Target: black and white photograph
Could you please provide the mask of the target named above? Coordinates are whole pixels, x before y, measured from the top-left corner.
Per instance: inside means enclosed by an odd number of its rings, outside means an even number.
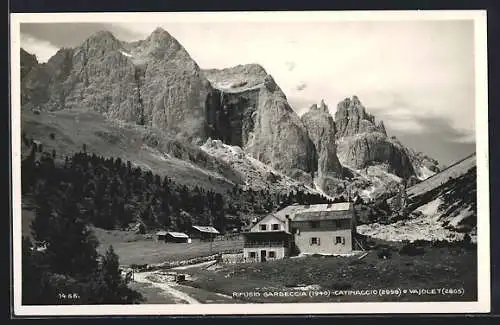
[[[488,129],[486,11],[455,11],[263,12],[76,13],[11,14],[11,111],[12,117],[14,304],[17,315],[235,314],[414,313],[490,312]]]

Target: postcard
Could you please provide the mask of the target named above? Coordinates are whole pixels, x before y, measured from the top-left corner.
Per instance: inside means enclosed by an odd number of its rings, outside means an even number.
[[[15,316],[122,315],[238,315],[267,314],[470,313],[490,312],[488,125],[486,10],[457,11],[332,11],[282,12],[11,13],[11,55],[13,299]]]

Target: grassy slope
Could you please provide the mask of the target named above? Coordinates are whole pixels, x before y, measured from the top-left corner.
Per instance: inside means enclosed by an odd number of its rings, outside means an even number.
[[[361,301],[426,301],[475,300],[477,296],[477,258],[475,249],[468,250],[458,247],[427,247],[425,255],[415,256],[400,255],[397,251],[393,252],[392,258],[385,260],[378,258],[376,251],[371,251],[365,258],[358,260],[356,256],[350,257],[306,257],[253,264],[227,265],[217,272],[198,269],[186,270],[198,278],[188,284],[207,290],[232,295],[233,292],[258,292],[282,290],[299,285],[321,285],[322,288],[331,290],[350,289],[356,290],[406,288],[465,288],[465,296],[429,295],[425,296],[409,295],[399,297],[393,296],[337,296],[310,298],[312,297],[254,297],[245,299],[252,302],[264,302]]]
[[[129,160],[133,163],[145,169],[149,169],[158,174],[172,178],[176,182],[190,186],[196,185],[219,192],[232,188],[234,183],[240,183],[240,176],[221,162],[217,162],[199,149],[193,146],[183,145],[171,139],[158,131],[147,130],[140,126],[121,124],[107,120],[100,114],[88,111],[80,111],[65,110],[54,112],[46,112],[36,115],[28,111],[22,111],[22,130],[29,137],[42,142],[45,151],[56,150],[58,159],[64,159],[65,154],[70,156],[74,153],[82,150],[83,143],[87,145],[87,152],[108,157],[119,157],[124,161]],[[189,156],[194,160],[199,159],[201,163],[197,164],[189,161]],[[51,132],[55,135],[53,140],[50,136]]]
[[[120,258],[121,265],[140,264],[154,264],[169,261],[178,261],[198,257],[208,256],[213,253],[228,251],[241,251],[243,247],[243,239],[214,241],[211,250],[209,242],[200,242],[195,240],[191,243],[173,243],[157,242],[153,239],[144,238],[144,235],[136,235],[130,232],[117,230],[107,231],[96,227],[95,232],[100,244],[98,250],[103,253],[109,245],[113,245],[113,247]]]
[[[464,175],[467,171],[476,166],[476,158],[475,153],[442,171],[415,185],[407,189],[407,194],[410,199],[415,196],[418,196],[430,191],[442,185],[450,180],[450,178],[456,178]]]

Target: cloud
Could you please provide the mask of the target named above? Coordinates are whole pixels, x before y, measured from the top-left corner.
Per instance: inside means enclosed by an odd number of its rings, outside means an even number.
[[[474,143],[475,145],[476,139],[475,134],[466,132],[463,136],[451,139],[451,142],[458,143]]]
[[[293,71],[296,65],[296,63],[292,61],[286,61],[285,64],[287,66],[287,70],[289,71]]]
[[[25,50],[31,54],[35,54],[38,61],[42,63],[45,62],[58,51],[59,48],[47,41],[38,39],[25,34],[21,33],[21,47]]]
[[[425,131],[428,135],[432,135],[440,138],[448,142],[465,143],[475,143],[475,133],[468,130],[458,129],[452,126],[451,120],[444,117],[436,118],[438,117],[424,117],[420,116],[415,118],[419,123],[425,126]]]
[[[44,40],[59,48],[64,47],[75,47],[81,45],[83,41],[93,34],[99,31],[106,30],[110,31],[119,39],[126,41],[136,39],[139,35],[131,30],[127,29],[115,24],[105,23],[22,23],[20,26],[21,33],[35,38]]]
[[[295,89],[298,91],[301,91],[307,88],[307,83],[303,82],[300,82],[296,87]]]
[[[309,100],[305,98],[297,96],[290,96],[287,98],[288,102],[294,111],[300,116],[306,112],[312,105],[316,103],[316,101],[314,100]]]

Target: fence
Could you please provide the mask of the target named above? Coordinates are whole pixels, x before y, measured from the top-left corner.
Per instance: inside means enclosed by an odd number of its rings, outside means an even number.
[[[163,269],[167,269],[181,266],[185,266],[216,260],[220,254],[213,254],[213,255],[202,257],[194,258],[186,260],[178,261],[169,261],[157,264],[147,264],[139,265],[133,264],[129,266],[137,272],[146,271],[153,271]]]
[[[239,254],[222,254],[221,261],[221,263],[226,264],[243,264],[256,263],[260,263],[259,259],[257,258],[250,258],[246,257],[241,253]],[[269,257],[265,260],[268,261],[276,260],[276,258],[269,258]]]

